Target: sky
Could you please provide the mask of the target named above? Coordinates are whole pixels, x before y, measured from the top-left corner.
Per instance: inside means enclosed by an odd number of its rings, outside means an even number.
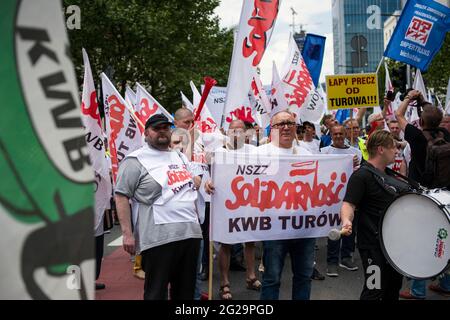
[[[289,37],[292,30],[292,14],[291,7],[298,13],[295,16],[296,31],[298,32],[300,23],[303,24],[303,28],[306,32],[321,35],[326,37],[326,43],[324,59],[320,81],[325,82],[325,75],[334,74],[333,57],[332,16],[331,10],[332,6],[332,0],[282,0],[272,37],[260,64],[261,72],[261,77],[263,84],[270,84],[272,77],[272,62],[274,60],[279,71],[283,66],[287,53]],[[219,16],[221,27],[232,27],[238,25],[242,6],[243,0],[223,0],[214,12]]]

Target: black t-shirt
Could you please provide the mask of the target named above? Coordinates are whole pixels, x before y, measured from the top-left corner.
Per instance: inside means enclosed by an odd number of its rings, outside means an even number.
[[[410,124],[405,127],[405,140],[409,143],[411,150],[411,161],[409,165],[409,172],[408,177],[418,182],[427,187],[423,180],[422,173],[424,171],[426,158],[428,141],[421,130]],[[447,130],[442,128],[438,128],[434,130],[428,130],[434,138],[436,133],[440,131],[444,133],[444,139],[450,142],[450,135]]]
[[[356,210],[354,223],[357,231],[358,247],[362,249],[370,249],[380,247],[378,233],[380,219],[386,209],[393,200],[395,196],[387,192],[376,180],[373,173],[363,167],[368,166],[374,168],[369,162],[364,162],[359,169],[352,174],[348,183],[344,200],[356,206]]]

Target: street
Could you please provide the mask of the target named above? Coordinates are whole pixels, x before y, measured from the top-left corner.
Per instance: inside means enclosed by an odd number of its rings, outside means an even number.
[[[129,256],[121,249],[120,226],[114,226],[110,233],[105,235],[105,248],[103,264],[99,282],[105,283],[107,289],[96,291],[96,298],[103,300],[115,299],[122,300],[137,300],[142,299],[143,291],[143,281],[136,278],[132,275],[132,263]],[[353,259],[360,269],[352,272],[339,267],[339,276],[333,278],[326,276],[324,280],[312,280],[311,300],[358,300],[362,287],[364,278],[361,269],[361,262],[357,251]],[[245,272],[241,271],[230,271],[230,287],[234,300],[259,300],[259,292],[246,289]],[[292,276],[289,257],[285,261],[280,292],[280,300],[291,300],[291,292]],[[326,269],[326,247],[327,241],[324,237],[317,241],[316,260],[319,271],[325,275]],[[219,300],[219,276],[217,264],[217,259],[215,259],[213,277],[213,300]],[[428,290],[427,295],[428,300],[447,300],[449,299]],[[202,281],[202,291],[208,292],[208,281]],[[257,255],[256,264],[258,267],[261,246],[257,244]],[[409,284],[404,279],[404,288]],[[261,275],[258,271],[257,275],[261,281]]]

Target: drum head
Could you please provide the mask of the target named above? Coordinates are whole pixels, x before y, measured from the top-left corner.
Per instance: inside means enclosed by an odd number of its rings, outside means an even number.
[[[432,196],[416,194],[407,194],[398,198],[389,206],[384,215],[381,222],[381,244],[383,252],[390,263],[396,270],[406,276],[416,279],[424,279],[436,276],[444,271],[448,265],[450,257],[450,223],[447,210],[439,207],[440,203]]]

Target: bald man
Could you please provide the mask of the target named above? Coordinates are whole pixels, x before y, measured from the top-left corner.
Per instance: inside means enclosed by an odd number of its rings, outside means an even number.
[[[284,265],[286,254],[289,253],[291,258],[292,271],[294,275],[293,279],[292,298],[295,300],[309,300],[311,288],[311,277],[313,273],[315,239],[307,238],[303,239],[280,240],[270,241],[263,241],[263,263],[265,268],[263,277],[260,300],[278,300],[282,272]],[[279,155],[295,155],[299,156],[312,154],[306,149],[295,145],[294,142],[297,126],[294,115],[288,111],[280,111],[273,116],[271,120],[271,142],[256,148],[253,153],[260,155],[269,155],[275,157]],[[205,185],[206,192],[212,194],[215,190],[213,181],[208,181]],[[229,298],[229,295],[224,295],[224,298]]]

